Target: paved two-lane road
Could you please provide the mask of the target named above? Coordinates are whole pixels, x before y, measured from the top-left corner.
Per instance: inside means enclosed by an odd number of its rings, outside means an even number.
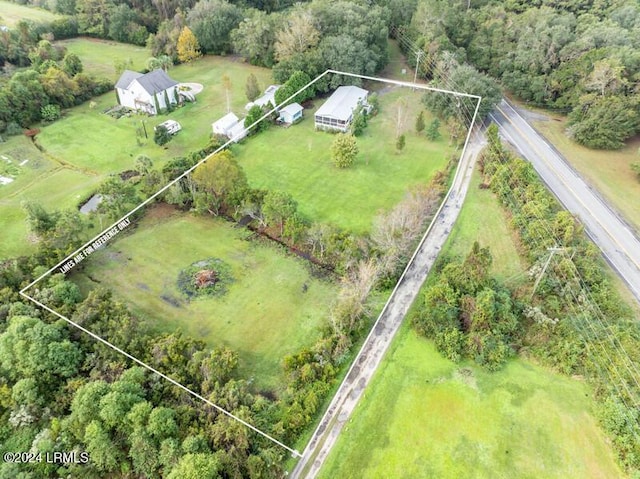
[[[571,168],[563,157],[547,143],[510,104],[503,100],[489,117],[499,125],[502,136],[512,143],[527,160],[531,162],[538,174],[567,210],[579,218],[588,234],[614,269],[626,283],[638,302],[640,302],[640,241],[631,229],[609,205]]]

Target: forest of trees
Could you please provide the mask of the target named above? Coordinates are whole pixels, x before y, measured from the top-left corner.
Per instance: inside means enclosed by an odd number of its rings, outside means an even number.
[[[397,35],[423,47],[431,57],[423,63],[426,77],[432,76],[432,69],[443,51],[450,53],[457,62],[467,62],[501,82],[503,86],[517,97],[535,105],[559,110],[569,114],[569,134],[576,141],[592,148],[613,149],[623,147],[624,141],[640,132],[640,4],[626,0],[598,2],[586,0],[491,1],[487,0],[465,1],[421,0],[417,2],[405,2],[414,7],[413,16],[396,19]]]

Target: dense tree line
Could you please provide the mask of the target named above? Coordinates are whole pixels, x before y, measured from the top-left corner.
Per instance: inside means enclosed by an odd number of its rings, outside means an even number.
[[[506,1],[462,1],[422,0],[414,4],[414,12],[410,20],[405,16],[400,25],[399,36],[408,39],[429,52],[424,65],[426,75],[431,77],[438,68],[436,60],[442,52],[448,52],[459,62],[468,62],[497,79],[516,96],[537,105],[569,112],[569,136],[588,147],[609,149],[620,148],[626,140],[640,131],[640,93],[637,88],[640,71],[640,5],[623,0],[606,2],[574,1],[559,2],[542,0],[534,2]]]
[[[51,121],[60,116],[60,110],[74,106],[111,89],[111,83],[104,80],[97,80],[83,72],[82,64],[78,56],[72,53],[65,53],[64,49],[53,45],[49,40],[41,40],[29,50],[30,68],[21,70],[13,74],[9,80],[0,86],[0,133],[15,134],[20,133],[23,128],[43,119]]]

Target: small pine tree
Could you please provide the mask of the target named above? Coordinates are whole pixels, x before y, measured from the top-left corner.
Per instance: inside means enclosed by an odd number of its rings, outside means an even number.
[[[253,73],[248,76],[245,87],[245,91],[247,99],[251,102],[260,96],[260,92],[261,93],[257,79]]]
[[[424,114],[421,110],[416,119],[416,121],[415,128],[417,133],[420,134],[425,128]]]
[[[160,114],[160,108],[159,101],[157,95],[157,93],[154,93],[155,112],[156,115]]]
[[[437,140],[440,136],[439,127],[440,127],[440,123],[439,119],[435,118],[429,125],[429,126],[426,131],[426,135],[429,140],[433,141]]]
[[[403,150],[405,146],[406,142],[406,139],[404,134],[403,134],[399,136],[396,141],[396,148],[398,151],[399,152]]]
[[[167,111],[170,112],[173,110],[171,102],[170,103],[167,91],[168,90],[164,90],[164,99]]]
[[[174,88],[173,93],[174,98],[174,102],[177,106],[178,105],[180,104],[180,100],[178,90],[177,88]]]
[[[200,57],[201,56],[199,42],[189,27],[186,26],[181,29],[177,44],[177,51],[179,62],[187,63]]]
[[[167,144],[171,139],[171,135],[165,126],[160,125],[155,128],[154,141],[157,145],[161,146]]]

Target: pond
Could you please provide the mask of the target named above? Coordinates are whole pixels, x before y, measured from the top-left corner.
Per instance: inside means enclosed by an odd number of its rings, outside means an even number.
[[[89,200],[80,207],[80,213],[87,214],[96,210],[98,206],[102,200],[102,196],[99,194],[94,194]]]

